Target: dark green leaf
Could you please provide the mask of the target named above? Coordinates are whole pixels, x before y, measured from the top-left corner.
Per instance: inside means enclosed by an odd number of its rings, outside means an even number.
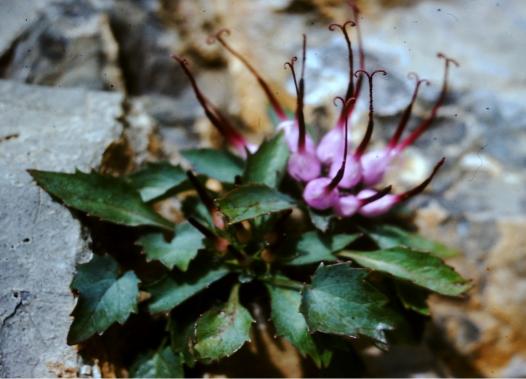
[[[323,235],[316,231],[311,231],[302,235],[293,248],[297,255],[286,264],[291,265],[301,265],[314,263],[322,261],[335,261],[336,257],[333,254],[343,249],[360,236],[359,234],[349,234]]]
[[[75,290],[79,293],[78,302],[73,312],[74,319],[68,335],[68,344],[76,344],[85,340],[93,335],[104,331],[115,322],[123,324],[131,313],[137,313],[138,284],[139,280],[131,270],[118,277],[119,267],[116,261],[109,256],[100,256],[94,255],[93,259],[88,263],[80,265],[71,286]]]
[[[347,257],[352,259],[360,265],[374,270],[384,272],[392,275],[397,278],[406,280],[435,292],[445,295],[454,296],[459,296],[465,292],[470,288],[470,284],[449,266],[444,263],[441,259],[426,253],[420,252],[403,247],[390,248],[390,249],[365,252],[358,252],[344,251],[338,255]]]
[[[136,363],[130,368],[130,377],[135,378],[180,378],[184,377],[183,364],[183,360],[180,354],[175,354],[169,346],[167,346],[158,351],[140,357]]]
[[[230,223],[234,223],[253,218],[270,213],[290,209],[294,207],[294,200],[288,196],[274,190],[266,186],[257,184],[248,184],[236,188],[228,193],[223,197],[217,200],[219,207],[223,214],[228,217]]]
[[[192,217],[202,222],[211,226],[213,225],[211,216],[206,206],[198,197],[193,196],[189,196],[184,198],[182,202],[182,210],[186,218]]]
[[[197,360],[193,351],[193,337],[196,321],[192,315],[187,312],[176,312],[169,321],[169,326],[171,345],[174,352],[182,354],[185,364],[190,367],[194,366]]]
[[[181,153],[186,160],[192,165],[193,170],[200,174],[216,179],[223,182],[234,183],[235,177],[238,175],[242,176],[244,163],[242,159],[226,151],[214,149],[209,149],[203,148],[201,149],[191,149],[182,151]]]
[[[297,289],[283,287],[268,283],[267,287],[271,297],[271,316],[278,335],[285,337],[296,347],[303,356],[309,355],[318,367],[322,366],[324,359],[324,353],[317,345],[313,337],[309,332],[305,318],[299,311],[301,300],[301,294]],[[300,286],[302,284],[296,283]]]
[[[366,281],[367,270],[351,268],[348,264],[338,264],[327,266],[321,264],[313,276],[312,284],[305,287],[300,310],[304,314],[310,330],[334,334],[350,336],[365,335],[384,343],[386,342],[385,331],[393,329],[396,324],[397,315],[388,307],[386,297]]]
[[[224,267],[208,267],[204,269],[190,270],[184,274],[176,275],[168,275],[146,289],[152,294],[149,305],[149,311],[153,313],[168,311],[172,309],[194,295],[206,288],[213,283],[224,277],[229,271]]]
[[[403,306],[407,309],[417,312],[426,316],[430,316],[430,311],[427,302],[427,298],[429,293],[426,290],[403,281],[396,281],[395,284],[397,293],[400,300]]]
[[[284,137],[283,133],[278,133],[275,137],[262,143],[256,153],[248,157],[246,167],[244,173],[244,178],[245,182],[263,184],[275,189],[279,184],[284,175],[289,155],[289,150]]]
[[[387,249],[399,246],[406,246],[416,250],[428,252],[440,258],[444,259],[457,256],[459,252],[440,243],[426,239],[417,234],[408,232],[404,230],[391,225],[381,225],[375,227],[371,230],[367,231],[368,235],[376,242],[381,249]]]
[[[332,212],[328,213],[321,213],[316,211],[309,207],[307,207],[307,212],[312,223],[316,228],[322,232],[326,232],[329,228],[331,222],[334,218],[334,216]]]
[[[197,255],[198,251],[204,247],[204,236],[190,224],[186,222],[175,226],[175,236],[170,242],[166,242],[162,233],[154,233],[145,235],[138,240],[138,244],[142,246],[148,259],[153,260],[157,260],[164,264],[167,268],[171,269],[176,265],[181,271],[186,271],[191,260]]]
[[[238,285],[233,288],[230,298],[227,303],[221,307],[210,310],[201,316],[196,324],[195,333],[195,342],[194,349],[198,353],[201,360],[207,361],[211,361],[230,356],[242,347],[243,344],[250,339],[250,332],[251,324],[254,322],[250,314],[239,302]]]
[[[186,175],[183,169],[178,166],[174,166],[167,162],[161,162],[157,163],[149,163],[146,167],[131,175],[127,178],[130,183],[140,194],[143,201],[147,202],[161,197],[170,191],[181,185],[186,179]]]
[[[172,230],[173,224],[160,216],[142,202],[140,196],[133,187],[126,183],[124,179],[100,175],[95,173],[87,174],[79,172],[72,174],[30,170],[30,173],[39,185],[51,194],[59,198],[68,206],[82,211],[110,222],[132,226],[149,225]]]

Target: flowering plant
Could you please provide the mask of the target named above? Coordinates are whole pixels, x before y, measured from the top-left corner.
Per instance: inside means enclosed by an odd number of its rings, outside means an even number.
[[[140,313],[154,317],[161,315],[166,327],[157,340],[158,348],[141,355],[131,369],[133,375],[143,377],[182,376],[184,368],[229,357],[249,341],[256,307],[269,311],[277,335],[290,341],[304,357],[310,357],[319,368],[328,367],[335,352],[352,350],[354,344],[344,337],[362,337],[381,347],[386,346],[398,328],[403,328],[408,312],[428,314],[425,298],[432,292],[448,296],[462,296],[470,285],[442,260],[455,253],[444,246],[402,229],[377,217],[392,211],[393,207],[422,192],[445,161],[440,159],[427,180],[414,188],[400,194],[391,194],[391,186],[377,188],[390,164],[430,126],[446,96],[448,68],[456,61],[445,57],[445,74],[441,92],[428,117],[406,138],[402,138],[421,84],[427,82],[417,78],[414,92],[393,136],[382,151],[366,151],[374,129],[373,79],[386,71],[366,72],[357,11],[353,20],[329,28],[341,31],[348,47],[349,81],[345,96],[337,98],[343,106],[336,125],[317,142],[308,134],[303,110],[305,87],[306,39],[304,35],[301,72],[297,74],[295,57],[285,64],[291,71],[297,94],[296,113],[290,119],[263,78],[247,60],[225,40],[227,31],[222,30],[210,39],[221,44],[254,74],[279,121],[276,134],[258,146],[251,145],[200,89],[185,59],[174,54],[175,60],[185,72],[207,117],[224,138],[228,149],[192,149],[183,151],[183,166],[162,162],[150,164],[133,174],[121,177],[104,176],[97,173],[59,173],[31,170],[31,174],[39,185],[70,207],[107,222],[133,227],[136,249],[143,253],[130,258],[96,254],[91,261],[80,266],[72,287],[79,295],[68,340],[73,345],[105,332],[115,322],[125,325],[131,313]],[[352,115],[365,83],[368,82],[369,102],[368,124],[362,140],[354,150],[349,142]],[[157,204],[172,196],[180,201],[180,222],[175,223],[155,212]],[[355,70],[350,28],[355,28],[360,68]]]

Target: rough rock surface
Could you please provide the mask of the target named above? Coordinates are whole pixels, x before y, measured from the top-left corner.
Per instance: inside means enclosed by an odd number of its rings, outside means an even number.
[[[75,348],[67,346],[66,337],[71,320],[69,315],[74,305],[74,299],[69,287],[77,263],[87,258],[90,252],[80,224],[69,211],[34,184],[25,169],[32,168],[70,172],[78,169],[86,171],[98,166],[106,147],[122,134],[122,125],[116,119],[122,115],[122,95],[88,91],[81,89],[58,89],[24,85],[8,81],[0,81],[0,202],[3,206],[0,210],[0,341],[0,377],[28,377],[77,376],[77,356]]]
[[[443,154],[449,158],[448,171],[435,183],[433,200],[423,200],[418,210],[416,222],[422,233],[459,248],[463,255],[451,262],[465,275],[474,280],[474,287],[465,303],[435,297],[430,304],[437,333],[473,373],[484,376],[522,377],[526,375],[526,335],[522,323],[526,316],[525,244],[526,224],[526,176],[524,169],[526,162],[526,92],[523,85],[525,58],[521,51],[526,50],[526,8],[524,3],[516,1],[463,4],[456,2],[425,1],[415,6],[386,12],[366,28],[368,46],[380,56],[385,54],[384,62],[397,62],[394,66],[400,72],[414,70],[426,75],[436,83],[440,80],[440,68],[433,55],[439,49],[459,60],[461,67],[452,74],[452,96],[435,127],[416,144],[414,156],[429,166]],[[442,358],[447,361],[452,359],[443,352]],[[481,32],[485,35],[483,44],[480,39]]]
[[[34,22],[39,16],[41,10],[48,5],[49,0],[41,0],[37,1],[27,0],[3,0],[0,6],[2,13],[0,27],[0,57],[15,43],[16,39],[20,37],[30,24]]]
[[[0,39],[0,77],[35,84],[68,87],[78,86],[91,89],[124,90],[121,70],[117,64],[118,56],[118,48],[111,30],[108,16],[98,11],[89,1],[57,1],[40,0],[31,2],[23,1],[9,1],[0,3],[0,24],[14,25]],[[9,48],[2,49],[3,41],[9,41]],[[29,16],[23,16],[25,11]]]

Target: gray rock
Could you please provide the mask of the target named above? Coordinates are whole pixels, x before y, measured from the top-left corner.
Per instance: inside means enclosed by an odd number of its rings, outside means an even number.
[[[11,47],[17,38],[19,38],[28,27],[30,25],[38,18],[40,10],[47,6],[51,2],[48,0],[40,0],[36,1],[30,0],[3,0],[0,4],[0,56],[4,55]]]
[[[114,39],[107,15],[100,12],[87,1],[64,1],[51,4],[37,17],[30,19],[19,28],[25,27],[22,32],[5,55],[0,72],[3,78],[21,81],[26,83],[70,87],[77,86],[92,89],[124,90],[121,70],[117,64],[118,56],[118,47]],[[10,18],[8,13],[1,16]]]
[[[126,77],[127,89],[131,95],[156,94],[175,96],[179,94],[188,84],[185,76],[171,57],[172,53],[180,53],[181,47],[181,41],[178,31],[159,16],[160,5],[158,0],[133,2],[127,1],[116,1],[104,8],[109,16],[114,33],[119,45],[122,68]]]
[[[67,209],[34,184],[26,169],[31,168],[71,172],[76,169],[87,171],[99,165],[102,155],[109,144],[120,136],[123,128],[116,118],[122,115],[121,95],[74,89],[57,89],[24,85],[8,81],[0,81],[0,202],[2,206],[0,210],[0,341],[0,377],[13,377],[77,376],[77,351],[65,343],[71,321],[70,314],[74,306],[74,298],[69,288],[77,262],[86,260],[91,254],[87,246],[88,241],[79,223]]]

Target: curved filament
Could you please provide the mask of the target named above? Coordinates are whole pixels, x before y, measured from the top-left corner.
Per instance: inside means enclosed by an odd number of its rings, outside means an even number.
[[[399,202],[404,201],[422,192],[432,180],[433,178],[444,163],[445,161],[445,157],[443,157],[435,166],[432,172],[428,178],[424,180],[421,184],[408,191],[397,196],[397,198]]]
[[[298,152],[302,153],[305,151],[306,131],[304,115],[304,77],[306,58],[306,36],[307,35],[303,34],[303,40],[302,49],[303,53],[302,58],[302,66],[299,81],[296,74],[294,65],[297,60],[297,57],[293,57],[290,61],[284,64],[285,68],[289,67],[291,71],[295,86],[297,95],[296,117],[296,121],[299,129],[298,148]]]
[[[188,67],[188,62],[183,58],[176,55],[172,55],[172,58],[177,61],[190,81],[191,84],[197,99],[201,105],[208,119],[226,140],[226,141],[243,154],[245,150],[246,143],[242,135],[238,133],[230,122],[210,101],[201,91],[198,86],[194,76]]]
[[[391,184],[371,196],[363,199],[360,199],[360,205],[363,206],[380,199],[390,193],[392,189],[392,188]]]
[[[366,132],[360,144],[354,153],[357,158],[361,157],[366,148],[370,141],[374,127],[374,117],[373,94],[373,78],[375,74],[381,73],[384,77],[388,73],[384,70],[375,70],[370,74],[364,70],[357,70],[356,74],[366,75],[368,79],[369,83],[369,106],[368,123],[367,127]]]
[[[448,87],[448,77],[450,65],[453,64],[458,68],[459,64],[456,60],[446,57],[443,53],[438,53],[437,56],[445,60],[445,65],[443,82],[440,94],[435,103],[428,117],[422,121],[418,127],[404,140],[397,146],[397,149],[402,150],[413,143],[416,139],[420,137],[430,126],[434,120],[439,109],[442,105],[445,99]]]
[[[274,111],[277,115],[280,120],[284,121],[288,119],[283,109],[279,103],[275,96],[272,92],[268,84],[250,62],[246,58],[233,48],[225,41],[224,36],[230,35],[230,29],[221,29],[216,33],[208,38],[207,42],[210,44],[218,41],[225,49],[242,62],[242,63],[254,76],[265,93]]]
[[[412,109],[417,97],[420,85],[424,83],[427,85],[431,84],[428,80],[424,79],[420,79],[416,73],[412,72],[408,74],[408,78],[414,78],[416,82],[415,86],[410,102],[405,109],[400,120],[396,130],[394,134],[390,140],[388,144],[388,148],[392,149],[395,147],[407,125],[407,124],[412,112]]]
[[[334,177],[331,181],[327,188],[329,192],[336,188],[343,178],[347,161],[348,149],[348,119],[345,120],[344,135],[344,147],[343,158],[341,166]],[[345,102],[355,101],[355,98],[350,98]],[[344,106],[345,108],[345,103]]]
[[[345,96],[346,100],[353,96],[354,92],[354,63],[352,47],[351,39],[347,30],[347,25],[352,27],[357,25],[354,21],[349,20],[342,24],[333,23],[333,24],[329,25],[329,30],[333,31],[339,29],[343,33],[344,37],[347,47],[348,52],[349,72],[349,80],[347,90]]]

